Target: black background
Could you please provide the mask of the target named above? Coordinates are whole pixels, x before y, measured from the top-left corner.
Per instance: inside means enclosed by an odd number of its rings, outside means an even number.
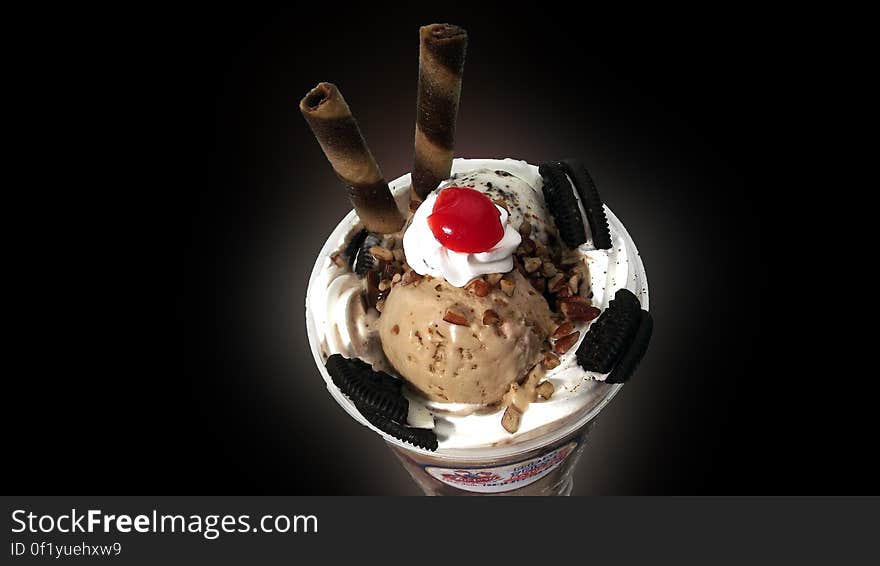
[[[28,46],[37,63],[25,66],[24,96],[38,107],[22,116],[32,124],[19,145],[30,152],[26,241],[20,281],[28,299],[9,301],[25,315],[11,344],[26,360],[8,381],[6,451],[16,456],[11,485],[22,490],[200,493],[404,494],[417,492],[375,436],[351,421],[325,391],[305,343],[303,303],[308,273],[323,240],[348,209],[343,192],[296,108],[300,96],[322,79],[339,84],[388,179],[409,171],[414,120],[419,25],[437,21],[457,22],[471,33],[457,132],[457,155],[472,157],[517,157],[534,162],[571,155],[586,161],[606,201],[628,227],[646,263],[656,324],[654,340],[641,372],[606,411],[580,466],[575,493],[626,494],[850,493],[867,490],[872,472],[854,438],[869,425],[868,399],[843,386],[833,350],[802,341],[830,307],[821,295],[836,279],[821,244],[828,227],[790,171],[799,157],[784,136],[802,108],[786,87],[808,57],[763,44],[765,30],[737,25],[631,27],[619,20],[577,18],[554,8],[534,14],[457,7],[423,15],[379,6],[350,9],[315,6],[284,11],[122,14],[45,47],[52,30],[43,29]],[[51,29],[66,27],[61,14]]]

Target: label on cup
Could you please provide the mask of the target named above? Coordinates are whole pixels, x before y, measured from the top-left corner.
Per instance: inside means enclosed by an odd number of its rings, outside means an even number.
[[[531,484],[546,476],[563,463],[567,457],[573,453],[578,445],[578,441],[572,441],[536,457],[518,462],[495,467],[470,467],[448,468],[432,466],[424,466],[425,471],[434,478],[450,486],[467,491],[485,493],[497,493],[515,490]]]

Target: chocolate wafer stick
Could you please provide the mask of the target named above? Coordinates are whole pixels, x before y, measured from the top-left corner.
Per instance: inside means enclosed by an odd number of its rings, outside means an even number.
[[[419,80],[414,160],[412,175],[413,190],[422,200],[450,175],[453,156],[455,125],[459,102],[463,69],[467,44],[467,32],[462,28],[449,24],[432,24],[420,28]]]
[[[385,234],[398,231],[405,221],[397,207],[391,192],[374,159],[345,100],[335,85],[321,82],[300,101],[300,109],[336,174],[347,185],[349,198],[366,228],[371,232]]]

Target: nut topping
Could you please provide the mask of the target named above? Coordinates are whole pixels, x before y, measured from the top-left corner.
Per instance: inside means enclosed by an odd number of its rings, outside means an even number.
[[[385,261],[391,261],[394,259],[393,252],[386,248],[379,246],[373,246],[369,248],[369,253],[378,259]]]
[[[531,274],[538,270],[541,266],[542,262],[540,258],[536,257],[526,257],[523,262],[524,268],[526,272]]]
[[[490,292],[491,288],[489,284],[481,278],[476,278],[469,282],[466,288],[477,296],[480,297],[484,297]]]
[[[573,332],[574,328],[573,322],[567,321],[562,324],[556,328],[551,337],[553,340],[558,339],[563,337]]]
[[[551,397],[555,389],[553,385],[550,381],[546,380],[538,385],[535,390],[538,396],[546,400]]]
[[[492,273],[487,275],[486,274],[486,279],[487,283],[491,286],[496,286],[501,280],[504,274],[498,273]]]
[[[552,352],[548,352],[544,354],[543,365],[546,370],[550,370],[554,368],[559,366],[561,362],[558,356]]]
[[[503,278],[500,282],[500,287],[503,292],[508,296],[512,296],[514,294],[515,286],[514,282]]]
[[[529,280],[532,285],[536,291],[540,293],[544,293],[546,286],[546,279],[540,276],[534,276]]]
[[[560,301],[560,307],[562,311],[569,320],[577,322],[585,322],[590,321],[598,317],[601,313],[600,309],[589,304],[581,297],[571,297]]]
[[[494,325],[500,323],[500,318],[497,312],[491,309],[489,309],[484,312],[482,319],[483,325]]]
[[[576,331],[557,340],[554,346],[554,352],[561,355],[568,351],[577,341],[580,335],[580,331]]]
[[[507,407],[501,419],[501,423],[505,430],[512,434],[518,430],[521,422],[522,413],[512,405]]]
[[[574,271],[574,274],[570,277],[568,282],[568,286],[572,294],[577,294],[580,281],[580,274]]]
[[[447,309],[445,314],[443,320],[452,324],[464,326],[468,325],[467,319],[461,314],[451,309]]]
[[[566,280],[563,274],[558,273],[550,279],[548,283],[548,287],[551,292],[558,292],[561,287],[565,284]]]

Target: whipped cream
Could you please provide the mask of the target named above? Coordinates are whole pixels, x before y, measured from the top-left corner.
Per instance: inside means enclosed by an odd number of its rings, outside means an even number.
[[[415,213],[409,226],[404,233],[403,246],[407,262],[414,271],[420,274],[444,279],[455,287],[462,287],[477,276],[493,273],[505,273],[513,270],[513,254],[521,242],[521,235],[509,222],[509,212],[495,204],[500,213],[500,221],[504,229],[504,236],[487,252],[471,253],[459,252],[448,249],[436,239],[428,223],[428,218],[431,214],[441,189],[432,193],[424,200]]]

